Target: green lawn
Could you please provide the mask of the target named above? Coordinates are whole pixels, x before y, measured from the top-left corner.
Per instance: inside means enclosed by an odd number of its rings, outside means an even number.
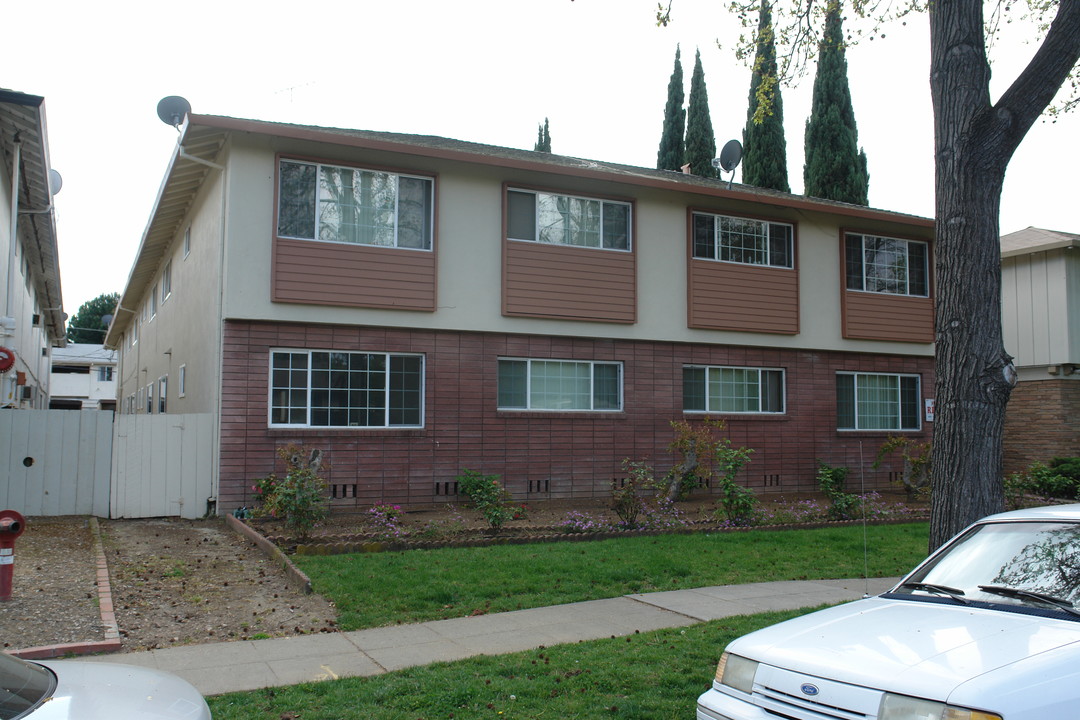
[[[434,720],[438,719],[499,720],[557,720],[607,718],[657,720],[693,718],[696,697],[710,685],[721,651],[733,638],[802,613],[788,612],[730,618],[681,629],[669,629],[625,637],[419,667],[370,678],[357,678],[219,696],[208,699],[215,720]]]
[[[348,630],[553,605],[650,591],[780,580],[861,577],[864,573],[863,526],[854,525],[801,530],[728,532],[624,538],[587,542],[567,542],[327,556],[296,556],[293,561],[311,578],[314,590],[334,602],[338,609],[340,629]],[[926,555],[928,528],[926,523],[867,526],[867,573],[872,577],[902,575]]]

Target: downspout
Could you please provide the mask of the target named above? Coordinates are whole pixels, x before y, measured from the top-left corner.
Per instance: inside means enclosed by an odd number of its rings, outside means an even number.
[[[13,274],[15,259],[15,250],[18,239],[17,231],[18,223],[18,198],[19,192],[18,187],[21,157],[21,143],[20,132],[16,131],[14,135],[11,190],[9,252],[7,271],[7,280],[4,313],[4,317],[11,317]]]
[[[217,369],[218,377],[215,386],[216,401],[215,406],[212,451],[213,462],[211,475],[212,481],[212,496],[207,498],[207,516],[220,514],[220,482],[222,409],[224,365],[224,313],[225,277],[227,224],[228,170],[221,166],[220,241],[219,274],[217,308],[218,327]]]

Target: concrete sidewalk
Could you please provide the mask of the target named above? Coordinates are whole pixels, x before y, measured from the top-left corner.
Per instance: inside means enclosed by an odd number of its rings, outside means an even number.
[[[170,671],[190,681],[204,696],[355,676],[372,676],[403,668],[482,655],[496,655],[573,642],[629,635],[639,631],[686,626],[723,617],[799,608],[858,599],[865,594],[878,594],[894,584],[898,579],[791,581],[703,588],[641,594],[534,609],[349,632],[175,647],[150,651],[90,657],[82,660],[126,663]]]

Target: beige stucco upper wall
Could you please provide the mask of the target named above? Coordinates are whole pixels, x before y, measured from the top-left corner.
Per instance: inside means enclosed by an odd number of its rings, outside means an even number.
[[[932,239],[931,229],[876,220],[862,222],[821,212],[776,207],[650,187],[508,167],[499,167],[259,135],[233,132],[227,158],[228,172],[226,279],[223,310],[224,318],[447,329],[451,330],[581,336],[681,342],[703,342],[861,352],[931,355],[933,345],[846,340],[841,337],[839,231],[843,226],[881,234]],[[437,175],[438,310],[433,313],[281,304],[270,301],[270,271],[276,153]],[[501,313],[501,265],[502,191],[504,183],[555,189],[562,192],[621,197],[635,201],[638,304],[638,322],[633,325],[504,317]],[[687,329],[687,209],[691,207],[787,221],[797,225],[801,328],[797,335],[710,331]]]
[[[1056,249],[1002,258],[1002,311],[1004,344],[1007,352],[1014,356],[1018,367],[1080,364],[1080,255],[1070,249]]]
[[[119,401],[122,410],[127,411],[126,399],[163,377],[167,377],[168,413],[209,412],[217,408],[220,366],[221,318],[220,310],[223,198],[224,179],[220,170],[209,173],[186,218],[169,244],[148,288],[132,309],[136,313],[126,327],[120,353]],[[171,291],[166,298],[161,297],[162,277],[166,264],[171,262]],[[143,319],[150,292],[157,291],[157,309],[153,319]],[[132,323],[139,323],[138,342],[131,345]],[[181,365],[184,369],[184,395],[179,396]],[[184,235],[190,229],[189,252],[184,249]],[[137,412],[146,411],[141,404]]]

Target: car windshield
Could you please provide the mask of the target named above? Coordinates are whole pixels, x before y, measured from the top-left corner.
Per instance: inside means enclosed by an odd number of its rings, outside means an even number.
[[[0,720],[9,720],[20,717],[31,710],[51,694],[55,687],[55,677],[50,671],[39,665],[23,661],[0,652]]]
[[[898,592],[950,596],[958,602],[977,601],[1060,609],[1070,613],[1074,603],[1080,606],[1080,524],[1054,521],[1025,522],[1011,521],[975,526],[949,547],[945,552],[923,566],[900,586]]]

